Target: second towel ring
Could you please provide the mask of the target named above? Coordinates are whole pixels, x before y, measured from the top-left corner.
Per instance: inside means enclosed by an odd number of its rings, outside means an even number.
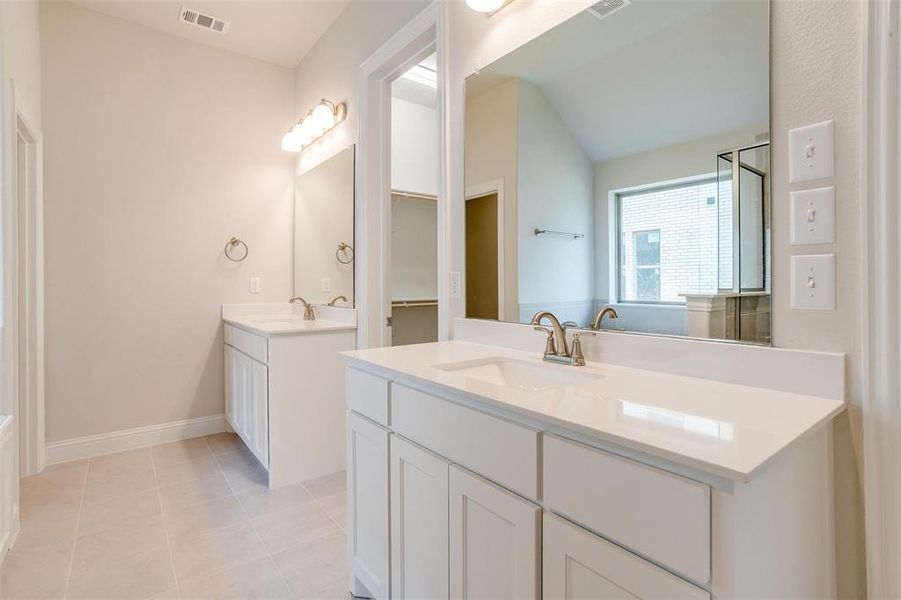
[[[339,242],[335,255],[338,262],[347,265],[354,261],[354,250],[352,246],[344,242]]]
[[[224,250],[225,256],[230,260],[234,262],[240,262],[247,258],[249,251],[247,244],[243,240],[233,237],[226,243]],[[230,251],[235,251],[233,250],[239,246],[243,246],[244,252],[240,257],[235,257],[231,255]]]

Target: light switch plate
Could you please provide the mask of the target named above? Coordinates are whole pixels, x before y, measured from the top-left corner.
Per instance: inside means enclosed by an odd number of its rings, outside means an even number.
[[[331,279],[329,277],[325,277],[321,279],[321,291],[328,293],[332,291],[331,283]]]
[[[834,176],[834,122],[830,120],[816,124],[789,130],[789,175],[790,183],[795,183]]]
[[[821,188],[791,192],[791,245],[830,243],[834,242],[835,232],[834,214],[835,216],[834,187]]]
[[[823,254],[821,255],[797,255],[791,257],[791,308],[806,310],[835,310],[835,254]]]
[[[261,283],[259,277],[251,277],[249,280],[249,290],[251,294],[257,294],[261,292]]]

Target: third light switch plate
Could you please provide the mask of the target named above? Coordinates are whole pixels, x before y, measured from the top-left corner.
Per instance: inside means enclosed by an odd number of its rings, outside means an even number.
[[[820,255],[799,255],[791,257],[791,308],[795,309],[818,310],[835,310],[835,254],[822,254]]]

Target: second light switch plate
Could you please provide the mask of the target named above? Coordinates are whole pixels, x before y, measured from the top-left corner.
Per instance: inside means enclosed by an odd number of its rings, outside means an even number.
[[[791,245],[834,243],[835,231],[834,216],[835,212],[834,193],[834,187],[824,187],[815,189],[791,192]]]
[[[830,120],[812,125],[789,130],[789,177],[790,183],[794,183],[830,177],[834,176],[834,122]]]
[[[821,255],[797,255],[791,257],[791,308],[795,309],[818,310],[835,310],[835,254],[823,254]]]

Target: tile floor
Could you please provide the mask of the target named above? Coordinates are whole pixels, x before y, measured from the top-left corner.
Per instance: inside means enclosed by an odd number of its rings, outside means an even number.
[[[223,598],[334,600],[348,598],[345,547],[345,481],[342,473],[287,488],[268,490],[265,472],[234,434],[225,433],[54,466],[21,482],[21,530],[15,546],[7,556],[0,572],[0,596],[4,599],[182,599]]]

